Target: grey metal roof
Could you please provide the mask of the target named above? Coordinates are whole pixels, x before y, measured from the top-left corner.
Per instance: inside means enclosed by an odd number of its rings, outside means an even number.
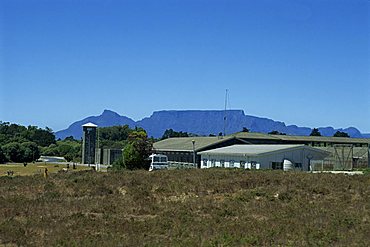
[[[186,137],[170,138],[163,140],[160,141],[153,144],[153,148],[156,150],[167,151],[191,151],[193,150],[193,146],[192,142],[194,139],[195,143],[195,151],[201,150],[206,147],[227,141],[233,139],[235,139],[235,137],[230,136],[228,137],[222,137],[224,138],[218,137]]]
[[[244,132],[240,132],[238,133],[233,134],[230,136],[234,136],[238,138],[247,139],[256,139],[271,140],[292,141],[301,142],[317,142],[338,143],[342,143],[355,144],[359,143],[364,144],[369,144],[370,142],[370,138],[358,138],[336,137],[314,136],[303,136],[281,135],[275,135],[259,133]]]
[[[206,154],[221,155],[225,154],[230,155],[235,155],[240,156],[238,155],[247,156],[255,156],[263,154],[281,151],[285,151],[299,148],[306,149],[323,153],[327,153],[327,152],[317,149],[303,145],[231,145],[233,146],[229,146],[200,152],[197,154]]]
[[[319,142],[351,144],[370,144],[370,138],[356,138],[334,137],[299,136],[279,135],[274,135],[259,133],[253,133],[241,132],[235,134],[223,137],[185,137],[171,138],[156,142],[153,146],[155,150],[168,151],[184,151],[188,152],[193,150],[192,144],[192,140],[195,140],[195,151],[201,151],[210,146],[227,141],[233,139],[237,139],[241,142],[243,141],[248,145],[248,139],[270,140],[270,141],[286,143],[292,142],[299,143]]]

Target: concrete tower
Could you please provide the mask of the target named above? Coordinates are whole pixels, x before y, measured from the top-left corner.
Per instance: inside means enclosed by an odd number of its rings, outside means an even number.
[[[82,156],[82,163],[85,164],[95,164],[95,152],[96,146],[97,132],[97,128],[98,126],[92,123],[89,123],[82,125],[83,129],[83,135]]]

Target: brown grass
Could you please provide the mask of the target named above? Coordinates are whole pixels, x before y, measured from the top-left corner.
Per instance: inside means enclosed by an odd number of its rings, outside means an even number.
[[[228,246],[366,246],[370,241],[370,175],[351,176],[327,174],[287,173],[271,171],[209,170],[178,170],[153,172],[139,171],[116,173],[104,173],[84,172],[61,174],[51,174],[47,180],[39,175],[13,178],[0,177],[0,243],[5,244],[38,246]]]
[[[67,167],[66,165],[58,164],[46,163],[39,162],[35,163],[28,163],[26,167],[23,164],[17,163],[0,164],[0,176],[7,176],[7,171],[13,171],[15,177],[16,176],[20,176],[39,175],[44,173],[44,169],[46,168],[48,169],[48,173],[56,173]],[[72,169],[72,165],[71,163],[69,170],[67,171],[72,172],[84,170],[91,170],[91,168],[83,166],[76,166],[76,169]]]

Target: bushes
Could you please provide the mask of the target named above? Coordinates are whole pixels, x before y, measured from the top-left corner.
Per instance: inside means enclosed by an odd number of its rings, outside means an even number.
[[[191,169],[148,172],[142,170],[106,173],[86,172],[59,174],[51,174],[47,181],[40,176],[28,177],[0,178],[0,191],[2,206],[0,210],[0,243],[28,244],[37,246],[44,245],[85,246],[115,246],[119,245],[130,246],[156,245],[167,246],[223,246],[305,246],[309,245],[364,246],[369,242],[368,228],[370,213],[367,209],[370,198],[370,175],[352,176],[325,174],[289,173],[273,171],[258,172],[239,170],[213,169],[203,170]],[[19,238],[15,237],[15,233],[24,235]]]
[[[40,153],[39,148],[36,143],[32,142],[25,142],[21,143],[13,142],[7,144],[3,146],[3,154],[5,158],[4,162],[5,161],[20,162],[30,162],[35,160],[39,158],[40,157]]]

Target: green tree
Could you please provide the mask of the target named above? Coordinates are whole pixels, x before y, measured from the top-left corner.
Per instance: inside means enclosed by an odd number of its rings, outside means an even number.
[[[47,147],[42,148],[42,155],[47,156],[60,156],[59,153],[58,145],[56,144],[52,144]]]
[[[32,142],[25,142],[20,144],[15,142],[13,142],[7,144],[3,146],[3,153],[5,154],[6,160],[14,162],[31,162],[37,160],[40,156],[40,152],[39,148],[36,143]]]
[[[99,136],[99,147],[102,148],[113,148],[122,149],[127,143],[127,139],[129,135],[133,130],[128,127],[130,126],[126,125],[121,125],[123,126],[116,126],[99,128],[98,130]]]
[[[151,154],[152,150],[152,142],[149,140],[145,131],[133,131],[128,138],[128,144],[125,146],[123,154],[123,164],[125,168],[130,170],[137,169],[148,169],[150,164],[147,158]]]
[[[247,133],[251,131],[247,128],[245,126],[244,128],[243,126],[242,132],[246,132]]]
[[[164,139],[176,137],[185,137],[194,136],[190,134],[189,133],[180,131],[180,132],[175,131],[172,129],[166,129],[161,139],[163,140]]]
[[[28,140],[27,137],[27,129],[26,127],[15,124],[11,124],[8,122],[2,123],[4,122],[0,122],[0,145],[4,145],[12,142],[16,142],[20,143]]]
[[[123,155],[121,156],[113,162],[112,166],[113,170],[122,170],[120,169],[124,168]]]
[[[67,138],[62,141],[58,141],[54,144],[52,144],[47,147],[42,148],[42,155],[49,156],[59,156],[63,157],[68,161],[73,161],[77,162],[81,161],[81,142],[74,139]]]
[[[124,125],[120,126],[116,126],[99,128],[98,133],[99,131],[99,138],[102,140],[118,141],[122,141],[127,140],[127,139],[129,135],[132,131],[132,129],[130,129],[128,125]]]
[[[44,130],[40,128],[38,128],[34,126],[29,126],[28,129],[28,138],[29,140],[34,142],[38,144],[37,145],[44,147],[46,147],[56,142],[55,137],[55,136],[50,128],[46,127],[46,129]]]
[[[77,141],[76,138],[75,140],[73,136],[69,136],[65,138],[64,141]]]
[[[59,156],[65,157],[64,158],[68,161],[77,161],[81,159],[81,143],[75,140],[72,141],[66,140],[62,141],[58,141],[57,144]]]
[[[286,133],[284,133],[274,130],[275,131],[268,132],[268,134],[275,135],[286,135]]]
[[[350,137],[348,133],[339,131],[335,131],[337,132],[332,136],[335,137]]]
[[[0,145],[0,164],[1,164],[6,162],[6,158],[4,153]]]
[[[313,128],[310,134],[310,136],[321,136],[321,134],[318,128],[314,128],[314,130]]]
[[[36,143],[32,142],[25,142],[20,144],[21,153],[22,157],[21,156],[20,162],[29,162],[36,161],[40,156],[40,152],[39,148]]]
[[[8,161],[17,162],[21,162],[22,158],[23,154],[22,156],[21,149],[19,143],[15,142],[11,142],[13,143],[9,143],[3,146],[4,153],[6,158]]]

